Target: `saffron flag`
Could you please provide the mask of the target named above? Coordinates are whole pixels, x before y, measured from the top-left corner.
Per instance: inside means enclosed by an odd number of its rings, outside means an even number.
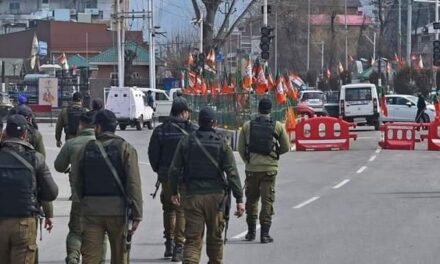
[[[285,104],[287,100],[286,97],[284,86],[284,79],[279,73],[277,76],[276,97],[276,99],[279,104]]]
[[[298,100],[298,97],[296,89],[293,86],[290,76],[286,75],[285,76],[284,78],[285,82],[285,87],[287,96],[294,100]]]
[[[268,90],[268,82],[266,78],[262,64],[261,64],[257,66],[256,73],[256,94],[259,95],[266,93]]]
[[[61,67],[65,70],[68,70],[69,68],[69,67],[68,63],[67,58],[64,52],[58,57],[57,58],[58,62],[63,66]]]
[[[253,81],[252,64],[251,59],[248,59],[247,65],[245,70],[245,74],[243,80],[243,88],[246,90],[250,90],[252,87]]]
[[[385,95],[382,95],[381,100],[381,110],[384,116],[388,116],[388,109],[386,101],[386,99]]]
[[[295,131],[296,125],[296,117],[295,112],[292,106],[290,106],[286,111],[286,120],[285,127],[287,132],[290,132]]]
[[[266,65],[265,68],[265,74],[268,84],[268,89],[271,90],[275,87],[275,82],[274,82],[272,74],[268,65]]]

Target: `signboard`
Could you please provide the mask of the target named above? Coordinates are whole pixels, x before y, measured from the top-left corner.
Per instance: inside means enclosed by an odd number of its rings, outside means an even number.
[[[39,78],[39,99],[38,104],[41,105],[50,105],[53,107],[58,107],[58,79],[56,78]]]
[[[39,41],[38,44],[38,54],[41,56],[45,56],[47,55],[48,47],[48,46],[47,42],[41,41]]]

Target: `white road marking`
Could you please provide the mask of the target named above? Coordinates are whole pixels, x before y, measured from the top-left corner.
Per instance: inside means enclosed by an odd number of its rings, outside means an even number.
[[[379,154],[381,151],[381,149],[378,149],[374,152],[377,154]]]
[[[342,181],[338,184],[332,187],[334,189],[338,189],[340,188],[349,182],[350,182],[350,179],[346,179]]]
[[[319,199],[321,197],[317,196],[315,197],[314,197],[308,200],[293,207],[293,209],[299,209]]]
[[[369,160],[369,162],[371,162],[375,160],[376,159],[376,155],[373,155]]]
[[[362,166],[359,170],[358,169],[356,173],[359,174],[366,170],[368,168],[366,166]]]
[[[231,238],[234,239],[239,239],[245,237],[245,236],[247,233],[247,231],[245,231]],[[258,231],[261,227],[259,224],[256,226],[256,231]]]
[[[150,163],[148,162],[139,161],[139,164],[146,165],[150,165]]]

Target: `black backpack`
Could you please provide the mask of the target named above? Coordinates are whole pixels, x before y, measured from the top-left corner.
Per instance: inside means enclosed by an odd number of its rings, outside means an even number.
[[[86,112],[86,110],[82,107],[69,107],[67,110],[67,121],[66,134],[71,135],[76,135],[78,130],[80,117],[82,113]]]
[[[270,118],[258,117],[250,122],[250,132],[249,141],[247,149],[248,162],[250,157],[249,153],[253,153],[270,156],[278,160],[279,158],[279,150],[278,135],[275,134],[275,123]],[[272,155],[273,151],[277,155],[275,156]]]

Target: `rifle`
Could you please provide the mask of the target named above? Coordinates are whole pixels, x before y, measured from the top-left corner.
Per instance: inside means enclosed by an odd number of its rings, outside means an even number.
[[[125,245],[126,251],[127,249],[128,261],[130,258],[130,254],[132,239],[133,232],[132,229],[133,222],[132,217],[132,213],[131,204],[128,204],[126,209],[125,220],[126,234]]]
[[[225,232],[224,239],[224,244],[226,244],[227,240],[227,235],[229,224],[230,217],[231,201],[231,189],[228,187],[227,186],[225,191],[224,206],[224,215],[225,225],[224,234]]]
[[[155,191],[152,193],[149,194],[152,196],[152,199],[155,199],[156,196],[160,186],[160,182],[158,179],[155,184]]]

